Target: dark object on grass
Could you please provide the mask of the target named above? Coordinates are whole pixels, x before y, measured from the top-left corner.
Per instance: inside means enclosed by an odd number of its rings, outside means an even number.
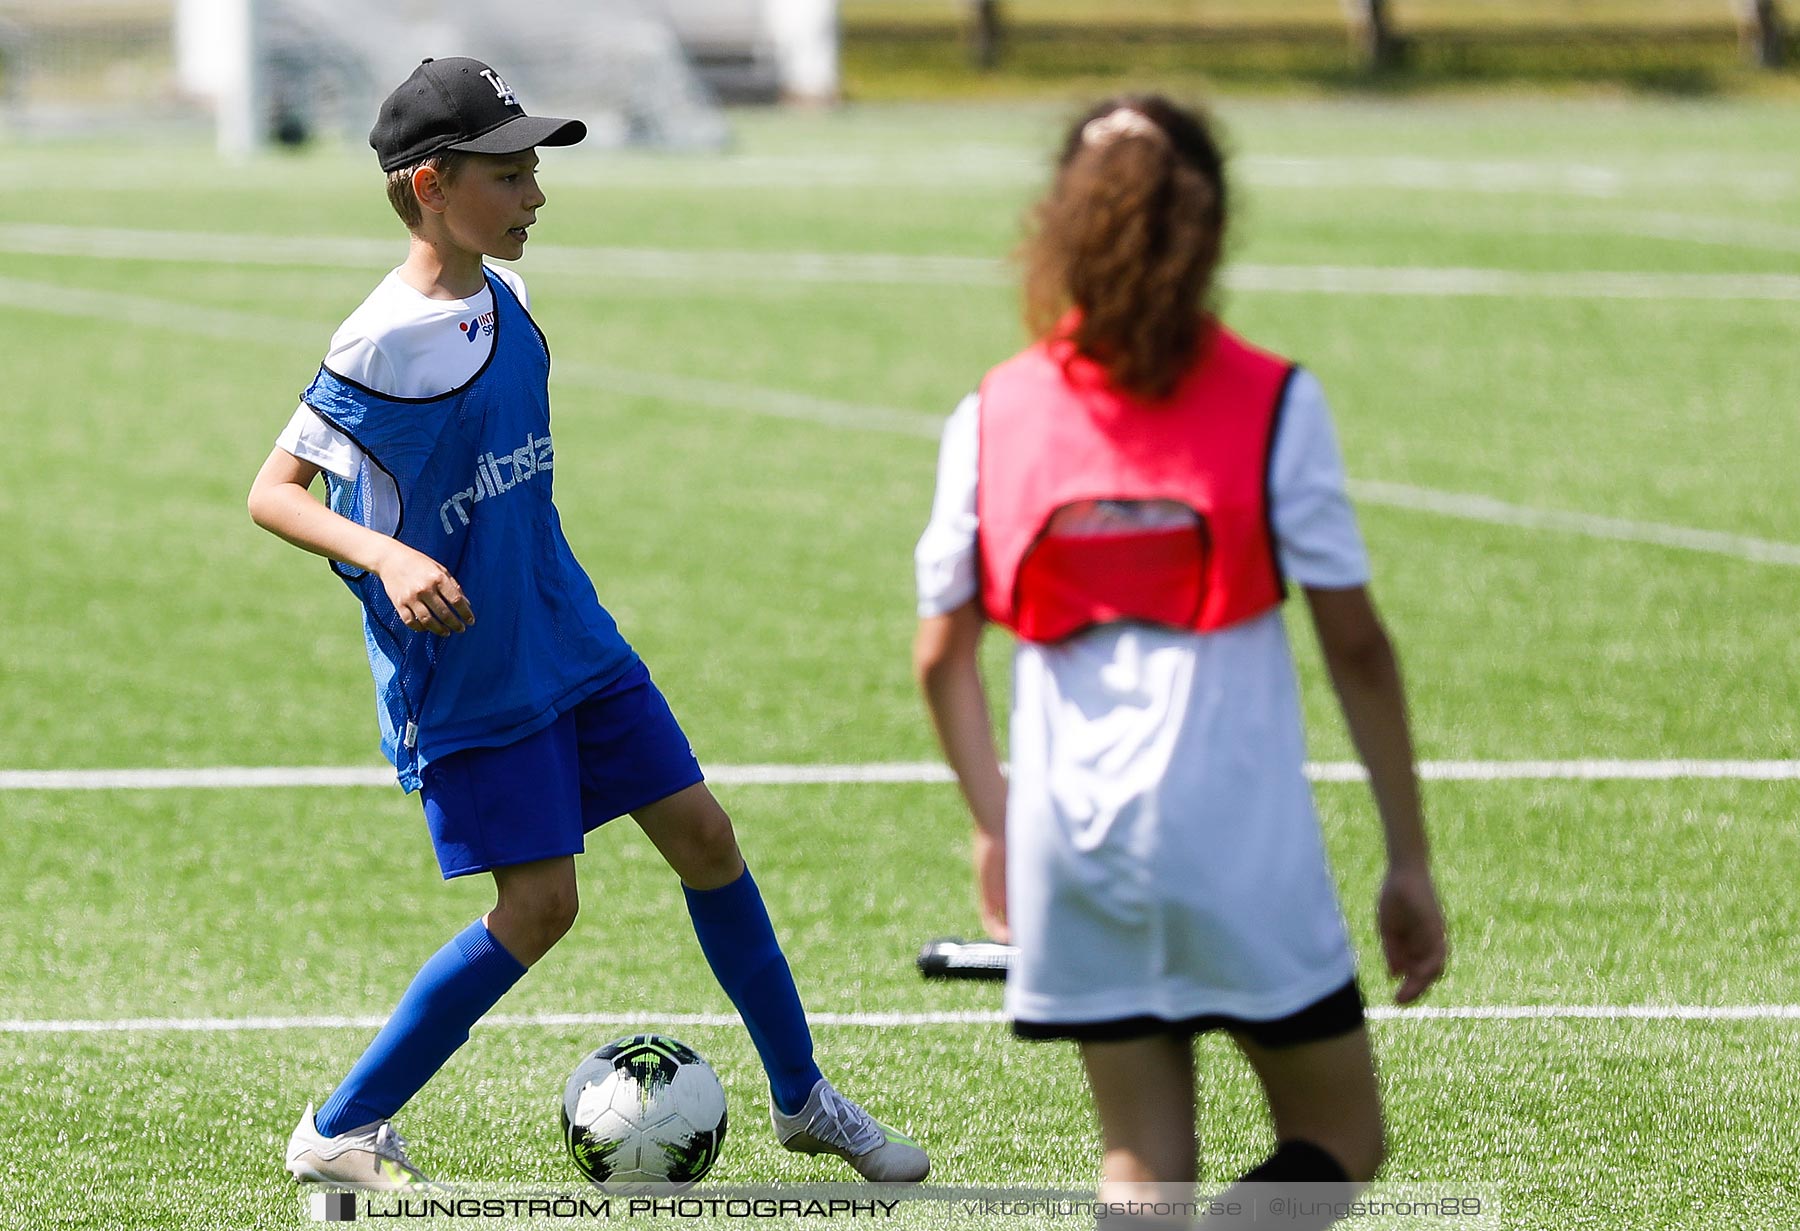
[[[988,941],[964,942],[959,938],[941,938],[930,942],[922,948],[916,960],[921,975],[927,979],[963,979],[1004,980],[1017,951],[1014,947]]]

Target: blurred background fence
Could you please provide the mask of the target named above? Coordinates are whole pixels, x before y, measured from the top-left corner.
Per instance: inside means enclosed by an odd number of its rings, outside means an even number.
[[[1606,83],[1670,94],[1788,87],[1797,82],[1795,36],[1777,0],[537,0],[519,7],[480,0],[0,0],[0,126],[16,134],[58,136],[148,125],[221,126],[226,145],[247,146],[332,132],[352,138],[405,57],[457,47],[512,65],[538,106],[579,106],[613,142],[712,146],[724,138],[713,103],[1085,92],[1126,82],[1204,88],[1394,90],[1451,85]]]
[[[1785,80],[1795,61],[1795,37],[1778,0],[841,0],[846,81],[896,95],[941,88],[992,91],[1060,80],[1081,82],[1142,75],[1195,76],[1216,84],[1394,89],[1439,84],[1600,82],[1671,93],[1703,93],[1736,87],[1759,88]]]
[[[1373,71],[1402,67],[1410,52],[1485,45],[1733,43],[1747,63],[1771,69],[1786,63],[1789,37],[1777,0],[1400,0],[1069,0],[841,0],[847,40],[927,43],[957,37],[974,65],[997,68],[1014,49],[1042,43],[1155,43],[1328,42],[1347,49],[1360,67]]]

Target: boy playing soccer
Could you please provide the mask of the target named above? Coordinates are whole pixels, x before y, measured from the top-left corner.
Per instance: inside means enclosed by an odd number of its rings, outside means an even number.
[[[478,60],[428,59],[383,103],[370,140],[388,177],[388,195],[411,233],[409,255],[338,329],[324,364],[255,480],[248,502],[253,520],[278,536],[324,557],[361,601],[385,751],[405,789],[419,791],[443,877],[492,873],[497,904],[426,961],[377,1037],[316,1114],[309,1105],[290,1139],[285,1166],[299,1180],[406,1187],[425,1181],[388,1121],[444,1064],[480,1018],[571,928],[578,907],[575,864],[587,831],[629,812],[679,877],[702,953],[746,1024],[769,1077],[775,1133],[788,1150],[837,1154],[871,1181],[920,1181],[929,1169],[926,1152],[838,1093],[815,1066],[805,1013],[756,885],[741,859],[730,820],[711,795],[685,737],[641,660],[622,638],[567,544],[551,496],[555,461],[547,409],[548,351],[516,274],[487,267],[483,258],[518,259],[545,199],[536,182],[537,145],[573,145],[586,135],[581,121],[526,116],[504,80]],[[329,508],[307,491],[325,473]]]

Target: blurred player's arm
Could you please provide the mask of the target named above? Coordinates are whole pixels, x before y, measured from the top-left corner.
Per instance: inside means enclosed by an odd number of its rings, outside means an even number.
[[[458,583],[438,562],[395,539],[346,519],[313,497],[307,489],[320,472],[319,467],[278,447],[272,450],[255,479],[248,497],[249,515],[258,526],[303,549],[377,575],[407,628],[443,635],[466,630],[475,617]]]
[[[979,668],[978,650],[986,622],[978,602],[972,601],[946,614],[921,618],[914,645],[915,674],[925,698],[937,735],[975,820],[974,857],[983,926],[996,941],[1009,941],[1005,907],[1005,819],[1007,786],[993,738],[989,707]]]
[[[1396,655],[1365,586],[1342,589],[1305,588],[1324,661],[1359,757],[1367,768],[1386,843],[1389,864],[1378,905],[1378,924],[1391,974],[1401,979],[1395,1000],[1403,1005],[1417,999],[1442,974],[1447,954],[1446,928],[1433,884],[1403,687]]]

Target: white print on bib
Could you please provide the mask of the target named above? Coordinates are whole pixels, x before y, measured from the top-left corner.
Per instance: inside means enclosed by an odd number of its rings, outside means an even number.
[[[523,444],[511,452],[497,456],[492,450],[478,458],[476,478],[472,486],[457,493],[444,501],[440,507],[440,520],[446,534],[455,534],[457,527],[450,518],[453,510],[461,526],[470,525],[469,505],[506,494],[522,483],[554,468],[552,441],[549,436],[538,438],[532,433]]]

